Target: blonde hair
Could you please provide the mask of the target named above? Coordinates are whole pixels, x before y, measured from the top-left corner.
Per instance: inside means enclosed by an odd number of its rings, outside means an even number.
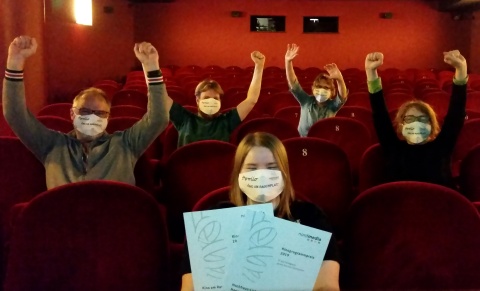
[[[327,85],[330,87],[332,94],[330,97],[330,98],[337,95],[337,90],[333,79],[328,78],[324,73],[320,73],[314,80],[312,86],[312,94],[314,89],[321,86],[321,82],[322,80],[326,81]]]
[[[106,93],[102,90],[94,87],[93,87],[86,89],[81,91],[81,92],[76,95],[73,101],[73,106],[82,98],[84,98],[92,96],[99,97],[103,98],[109,107],[111,106],[111,104],[107,97]]]
[[[269,149],[272,153],[282,174],[284,182],[284,190],[279,196],[280,200],[277,208],[279,217],[286,217],[291,218],[290,204],[294,199],[294,191],[290,177],[288,160],[286,150],[281,141],[276,137],[268,133],[262,132],[258,132],[254,133],[251,133],[244,137],[238,146],[235,155],[234,164],[231,178],[230,201],[237,206],[243,206],[247,204],[247,196],[239,189],[238,177],[242,169],[245,159],[247,155],[253,147],[264,147]]]
[[[424,114],[428,116],[431,126],[431,131],[430,135],[428,139],[432,140],[436,138],[440,131],[440,127],[437,119],[436,114],[432,107],[428,104],[422,101],[418,100],[413,100],[415,101],[410,101],[403,104],[398,110],[396,116],[394,120],[394,126],[396,127],[396,131],[397,135],[400,139],[405,140],[405,139],[402,133],[403,125],[403,120],[407,111],[411,108],[415,108]]]
[[[205,79],[198,84],[195,90],[195,96],[199,97],[201,94],[201,93],[209,90],[213,90],[219,94],[221,96],[223,96],[224,92],[218,82],[215,81],[211,79]]]

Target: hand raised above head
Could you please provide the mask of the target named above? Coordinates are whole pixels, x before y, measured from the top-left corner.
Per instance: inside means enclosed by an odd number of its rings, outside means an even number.
[[[444,62],[454,67],[455,68],[459,68],[466,67],[467,63],[466,64],[466,59],[463,57],[459,51],[460,50],[453,50],[451,51],[445,52],[443,53],[444,57]]]
[[[287,47],[287,51],[285,55],[285,61],[292,61],[298,54],[299,48],[300,47],[295,44],[288,44]]]
[[[143,43],[136,43],[134,47],[134,52],[139,61],[143,64],[154,63],[158,63],[158,59],[159,59],[158,53],[154,46],[150,43],[146,42],[141,42]]]
[[[263,65],[265,61],[265,57],[262,53],[258,51],[255,51],[251,53],[251,57],[255,64],[261,64]]]
[[[373,70],[376,69],[383,64],[384,57],[382,53],[380,52],[372,52],[367,55],[365,61],[365,69],[369,69]]]
[[[342,76],[341,71],[340,71],[335,63],[331,63],[333,64],[328,64],[324,66],[324,68],[327,72],[329,74],[325,76],[331,79],[338,80],[342,78]]]
[[[10,45],[8,50],[8,54],[9,58],[17,59],[22,61],[35,54],[36,50],[38,46],[35,38],[33,38],[29,36],[20,36],[16,38],[15,38]]]

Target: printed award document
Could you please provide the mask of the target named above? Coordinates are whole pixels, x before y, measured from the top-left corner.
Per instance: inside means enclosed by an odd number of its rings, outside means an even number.
[[[227,265],[233,252],[233,247],[240,235],[238,231],[247,210],[257,211],[272,219],[273,217],[273,207],[271,203],[265,203],[247,206],[184,213],[184,220],[193,281],[195,290],[226,290],[223,285],[225,278]]]
[[[228,265],[224,286],[224,290],[237,291],[264,291],[288,290],[292,291],[301,290],[312,290],[322,263],[329,242],[331,237],[331,233],[279,218],[266,216],[263,212],[248,211],[239,231],[240,236],[235,246]]]

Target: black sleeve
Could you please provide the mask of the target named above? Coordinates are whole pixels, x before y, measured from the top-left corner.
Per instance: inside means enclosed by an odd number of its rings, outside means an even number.
[[[444,120],[444,123],[440,132],[437,138],[438,142],[442,144],[442,148],[451,153],[455,145],[459,134],[463,126],[465,119],[465,112],[467,91],[466,92],[467,85],[456,85],[454,84],[452,88],[452,93],[450,99],[448,110],[447,114]]]
[[[340,254],[337,241],[335,236],[333,232],[333,228],[328,221],[326,214],[319,208],[315,205],[311,203],[305,202],[295,201],[291,207],[291,212],[295,219],[299,219],[301,224],[318,229],[326,231],[332,233],[332,235],[327,248],[324,260],[331,260],[341,262]]]
[[[370,93],[370,102],[372,110],[374,124],[378,138],[379,142],[382,147],[386,147],[388,148],[398,141],[398,137],[397,136],[388,112],[384,99],[383,90],[381,90],[375,93]]]
[[[186,240],[185,240],[181,266],[180,268],[181,274],[182,275],[186,274],[191,273],[191,267],[189,258],[188,245]]]

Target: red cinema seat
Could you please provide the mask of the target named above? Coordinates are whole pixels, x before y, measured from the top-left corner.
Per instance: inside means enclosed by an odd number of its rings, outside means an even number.
[[[337,145],[347,154],[350,164],[353,176],[353,182],[356,186],[358,182],[358,171],[361,158],[366,149],[372,144],[370,133],[367,127],[359,121],[350,118],[342,117],[334,117],[332,118],[328,118],[317,121],[310,129],[308,133],[308,137],[315,137],[327,140]]]
[[[160,200],[164,200],[168,210],[168,217],[169,229],[173,240],[179,242],[183,242],[184,230],[182,213],[186,211],[190,211],[198,200],[206,194],[216,189],[230,185],[230,176],[236,147],[230,143],[213,140],[206,140],[188,144],[174,151],[167,160],[165,167],[164,189]]]
[[[297,129],[288,122],[284,120],[271,117],[263,117],[249,120],[241,123],[232,133],[230,137],[230,141],[235,144],[238,145],[243,138],[249,133],[258,132],[266,132],[275,135],[278,139],[283,140],[288,138],[295,137],[299,136]]]
[[[58,131],[64,133],[68,133],[74,129],[73,126],[73,121],[70,119],[65,119],[60,117],[54,116],[38,116],[37,119],[46,127],[52,130]]]
[[[37,116],[55,116],[60,117],[64,119],[69,120],[71,119],[70,112],[70,111],[72,107],[72,103],[55,103],[53,104],[47,105],[42,108],[37,114]]]
[[[352,290],[458,290],[466,289],[475,290],[480,289],[480,277],[478,273],[480,266],[479,246],[480,242],[480,216],[470,201],[457,192],[449,188],[434,184],[408,181],[410,182],[394,182],[377,186],[364,192],[354,200],[349,211],[346,237],[344,243],[343,287]]]
[[[285,107],[279,110],[275,113],[274,118],[281,119],[286,121],[290,123],[292,127],[297,128],[298,128],[299,123],[300,119],[301,109],[299,105],[294,105],[296,106],[291,106]]]
[[[69,184],[52,189],[37,196],[22,210],[14,229],[5,285],[5,290],[137,290],[169,290],[169,239],[162,212],[153,198],[141,189],[130,185],[109,181],[89,181]]]
[[[139,107],[130,105],[118,105],[116,106],[111,107],[110,112],[110,118],[123,117],[131,117],[141,119],[145,114],[147,109]]]
[[[130,105],[145,108],[146,110],[148,102],[148,98],[146,94],[138,91],[132,90],[121,90],[114,94],[112,98],[111,106],[124,105]]]
[[[310,201],[323,209],[337,232],[337,234],[341,233],[345,220],[348,208],[352,199],[352,183],[350,167],[348,159],[345,153],[336,145],[328,141],[316,138],[308,137],[297,137],[282,141],[285,147],[288,155],[291,180],[292,180],[294,190],[303,194]]]
[[[459,181],[461,191],[470,201],[480,202],[480,144],[477,144],[468,152],[461,162],[460,166],[460,170]]]
[[[369,130],[370,134],[372,138],[372,143],[378,142],[376,131],[374,126],[372,112],[368,109],[364,107],[356,106],[343,106],[337,113],[335,116],[338,117],[347,117],[359,121],[366,126]]]

